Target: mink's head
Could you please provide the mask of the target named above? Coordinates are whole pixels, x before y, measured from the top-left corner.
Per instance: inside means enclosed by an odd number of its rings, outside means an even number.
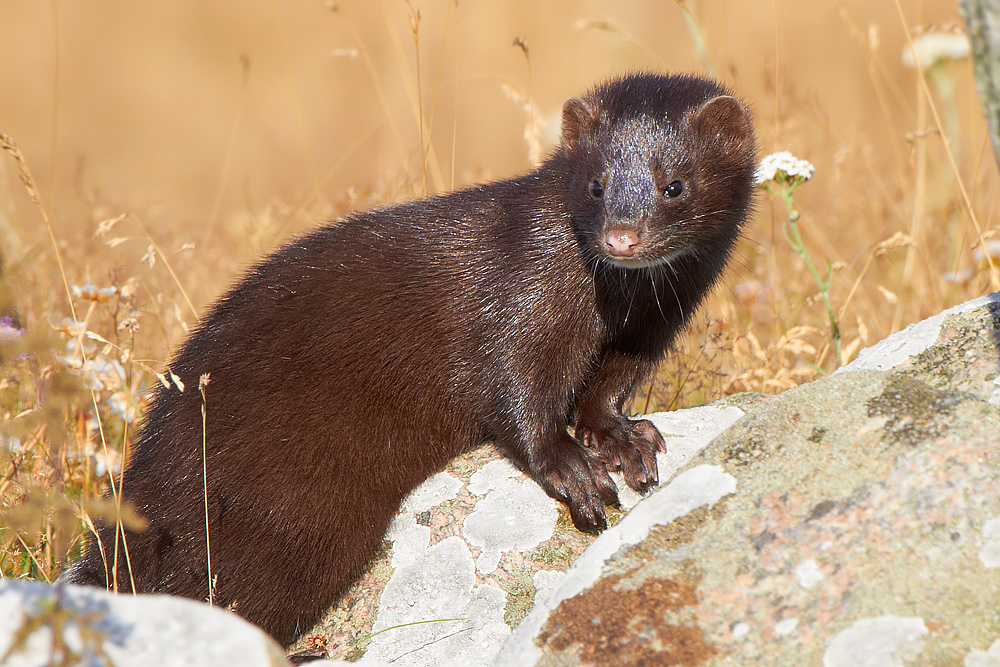
[[[569,99],[564,105],[560,151],[566,160],[568,200],[577,236],[599,259],[624,268],[659,267],[683,256],[696,255],[720,264],[727,258],[751,205],[757,145],[749,110],[719,84],[695,77],[636,74],[606,82],[580,98]]]

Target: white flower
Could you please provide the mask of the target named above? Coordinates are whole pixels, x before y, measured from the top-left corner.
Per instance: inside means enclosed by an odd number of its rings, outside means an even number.
[[[58,332],[68,337],[74,338],[78,337],[83,326],[83,323],[72,320],[68,317],[64,317],[62,321],[52,327]]]
[[[985,242],[985,247],[981,245],[976,247],[973,254],[975,261],[978,265],[984,265],[988,264],[991,258],[995,264],[1000,258],[1000,240],[992,239]]]
[[[947,282],[962,284],[967,283],[973,277],[973,273],[972,269],[967,268],[956,271],[950,271],[943,274],[941,278]]]
[[[936,30],[921,35],[913,40],[913,50],[907,45],[903,47],[902,58],[903,64],[908,67],[914,67],[914,51],[922,69],[926,70],[945,60],[960,60],[968,57],[970,50],[969,41],[963,33],[949,30]]]
[[[56,355],[56,359],[73,373],[82,376],[85,386],[95,391],[116,390],[126,386],[126,371],[117,359],[109,359],[99,354],[88,360],[85,367],[82,358],[77,356],[71,357],[63,355]],[[68,349],[75,350],[75,341],[70,341],[66,344]]]
[[[814,174],[815,168],[810,162],[796,157],[788,151],[782,151],[765,156],[762,160],[755,173],[755,185],[759,187],[770,181],[780,182],[790,182],[800,177],[803,181],[810,180]]]
[[[121,472],[121,456],[116,450],[108,448],[107,457],[105,457],[103,451],[93,453],[93,467],[96,478],[102,478],[110,473],[116,476]]]
[[[131,423],[135,422],[136,415],[131,398],[125,390],[114,393],[108,397],[105,403],[112,413]]]
[[[109,301],[117,292],[117,288],[113,286],[104,288],[100,288],[88,282],[84,286],[71,285],[72,293],[78,298],[95,301],[102,303]]]

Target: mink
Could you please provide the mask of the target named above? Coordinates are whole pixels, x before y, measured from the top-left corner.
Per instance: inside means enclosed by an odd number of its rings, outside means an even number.
[[[658,483],[655,455],[666,448],[652,422],[623,415],[623,407],[639,383],[648,378],[707,292],[718,280],[752,207],[756,144],[751,113],[724,85],[693,76],[637,73],[608,80],[563,106],[561,142],[538,168],[524,176],[353,215],[287,244],[259,263],[213,305],[168,365],[187,389],[160,386],[154,391],[123,476],[121,496],[149,522],[140,533],[101,523],[63,582],[108,586],[117,548],[117,589],[207,599],[206,497],[215,605],[231,608],[287,646],[364,572],[405,496],[452,458],[480,442],[491,441],[553,497],[565,503],[577,528],[596,531],[605,525],[605,504],[618,496],[609,471],[620,470],[629,485],[642,493]],[[210,374],[204,404],[198,388],[201,375]]]

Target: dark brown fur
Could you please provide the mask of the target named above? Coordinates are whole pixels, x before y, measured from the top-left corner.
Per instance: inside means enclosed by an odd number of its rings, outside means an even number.
[[[207,598],[200,375],[211,372],[207,393],[207,462],[212,571],[217,578],[216,604],[231,606],[285,644],[342,594],[368,565],[403,497],[468,446],[491,439],[554,497],[566,502],[578,527],[590,530],[604,525],[604,502],[617,497],[608,469],[621,469],[630,485],[642,491],[657,483],[655,454],[664,441],[648,421],[627,419],[621,412],[628,395],[652,370],[723,269],[751,205],[755,144],[750,114],[719,85],[692,77],[639,74],[610,81],[565,105],[561,147],[537,170],[525,176],[350,217],[289,244],[258,265],[217,302],[169,365],[188,389],[157,389],[124,477],[124,499],[150,520],[147,531],[127,534],[131,571],[139,591]],[[63,580],[106,586],[107,569],[94,540]],[[114,526],[98,529],[109,561],[115,550]],[[119,551],[118,587],[130,588],[124,552]],[[566,429],[575,420],[575,439]]]

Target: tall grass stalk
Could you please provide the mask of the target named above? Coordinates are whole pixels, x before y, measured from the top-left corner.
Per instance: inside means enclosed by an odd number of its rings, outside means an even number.
[[[210,542],[208,487],[207,454],[207,419],[206,388],[210,380],[210,374],[206,373],[200,376],[198,388],[201,396],[202,438],[203,480],[203,491],[206,545],[206,555],[208,586],[208,602],[210,606],[214,605],[214,591]]]
[[[949,144],[948,136],[935,103],[921,64],[914,47],[912,36],[899,0],[894,0],[901,25],[909,48],[914,57],[915,66],[919,74],[918,78],[921,89],[932,114],[938,134],[942,139],[949,165],[959,191],[964,209],[974,226],[979,243],[989,267],[991,287],[994,291],[1000,290],[1000,268],[990,252],[984,236],[984,231],[979,222],[960,171],[956,162],[952,148]]]

